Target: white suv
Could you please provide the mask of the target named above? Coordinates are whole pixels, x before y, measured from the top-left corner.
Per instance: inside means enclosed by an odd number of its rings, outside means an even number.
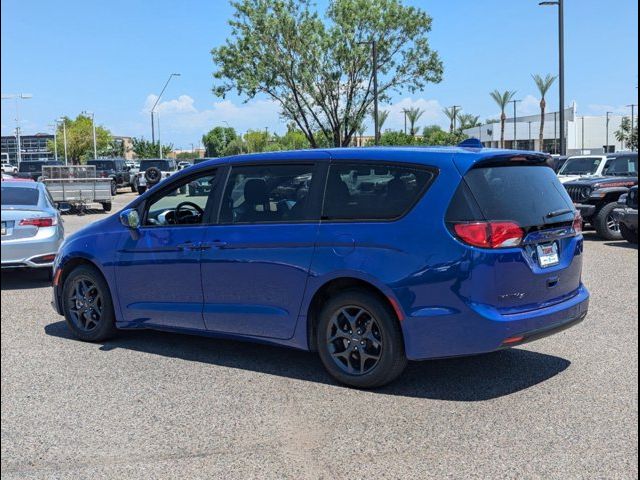
[[[2,160],[1,168],[2,172],[3,173],[10,174],[14,174],[18,172],[18,168],[7,160]]]
[[[178,172],[178,168],[174,159],[144,159],[140,161],[139,171],[135,177],[135,185],[139,194],[143,194],[147,189],[152,187],[174,174]]]

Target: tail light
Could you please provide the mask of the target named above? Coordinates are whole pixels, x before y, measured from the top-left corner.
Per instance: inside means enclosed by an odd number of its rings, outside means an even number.
[[[524,231],[519,225],[513,222],[473,222],[469,223],[460,223],[454,225],[454,230],[457,236],[463,241],[468,244],[476,247],[493,249],[502,248],[516,247],[520,245],[524,237]]]
[[[583,230],[583,219],[580,212],[576,211],[573,223],[573,228],[576,234],[577,235],[578,235],[582,234]]]
[[[57,224],[57,219],[52,217],[42,217],[40,218],[29,218],[21,220],[19,224],[21,226],[34,226],[38,228],[45,227],[49,227],[53,226]]]

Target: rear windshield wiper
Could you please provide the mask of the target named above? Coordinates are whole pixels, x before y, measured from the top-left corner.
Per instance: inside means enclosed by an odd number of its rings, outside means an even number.
[[[546,218],[553,218],[567,214],[572,213],[573,213],[573,209],[560,209],[562,210],[558,210],[550,212],[546,215]]]

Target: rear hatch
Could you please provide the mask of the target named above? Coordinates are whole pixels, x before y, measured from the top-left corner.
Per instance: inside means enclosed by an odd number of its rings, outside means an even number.
[[[36,188],[2,187],[1,234],[1,240],[11,240],[24,239],[34,237],[38,232],[39,226],[34,224],[33,219],[39,219],[46,216],[38,207],[40,191]]]
[[[472,301],[493,306],[505,314],[532,310],[557,303],[577,293],[581,283],[582,253],[581,223],[567,193],[552,170],[546,166],[518,164],[511,165],[498,163],[471,169],[465,176],[454,197],[447,214],[447,223],[453,235],[470,247],[473,264],[473,291],[465,293]]]

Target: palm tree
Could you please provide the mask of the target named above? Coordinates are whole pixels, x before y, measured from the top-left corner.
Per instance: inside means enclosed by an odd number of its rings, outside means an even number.
[[[531,75],[540,93],[541,97],[540,103],[541,117],[539,133],[539,146],[540,150],[543,150],[544,132],[545,114],[546,106],[546,102],[545,97],[551,87],[555,81],[557,77],[550,74],[546,75],[544,78],[537,74],[535,75]]]
[[[500,123],[501,121],[501,131],[500,148],[504,148],[504,144],[506,116],[505,110],[509,102],[515,97],[516,91],[506,91],[502,93],[495,89],[490,95],[498,105],[501,110]]]
[[[476,127],[480,125],[479,118],[481,117],[470,114],[463,114],[458,117],[460,124],[460,130],[463,130]]]
[[[451,108],[446,108],[442,111],[445,115],[450,121],[450,133],[453,133],[455,128],[456,120],[461,110],[460,108],[454,107],[449,107]]]
[[[423,110],[418,107],[410,108],[404,111],[410,124],[410,135],[414,137],[417,132],[416,124],[420,117],[424,114],[424,110]]]

